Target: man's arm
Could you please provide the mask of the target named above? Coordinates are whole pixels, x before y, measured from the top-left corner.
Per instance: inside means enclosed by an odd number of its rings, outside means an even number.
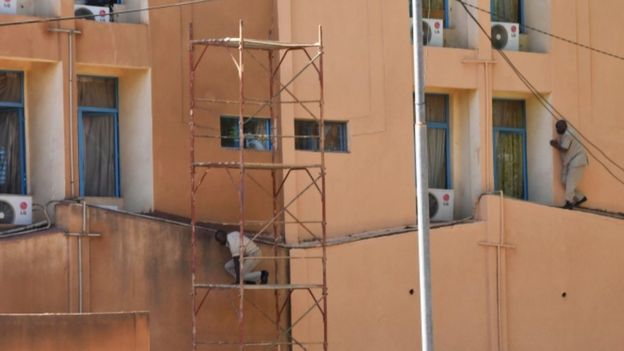
[[[560,151],[564,152],[568,151],[568,148],[563,147],[556,139],[554,139],[550,141],[550,145],[556,149]]]

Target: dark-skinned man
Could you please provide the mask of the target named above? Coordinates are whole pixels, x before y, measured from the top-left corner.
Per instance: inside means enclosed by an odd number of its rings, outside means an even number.
[[[563,208],[568,209],[578,206],[583,202],[587,201],[587,197],[581,192],[577,188],[583,175],[585,169],[589,162],[587,154],[580,142],[571,133],[565,120],[558,120],[555,126],[559,138],[550,141],[550,145],[559,151],[562,162],[562,167],[561,180],[565,188],[565,203]]]
[[[237,231],[227,233],[219,229],[215,234],[215,240],[222,245],[228,247],[232,257],[224,266],[226,271],[235,278],[234,284],[238,284],[240,280],[240,275],[242,272],[244,284],[267,284],[268,280],[268,272],[264,270],[260,271],[253,271],[260,262],[256,257],[260,256],[261,252],[260,248],[251,240],[244,236],[243,237],[244,258],[242,268],[240,262],[240,233]]]

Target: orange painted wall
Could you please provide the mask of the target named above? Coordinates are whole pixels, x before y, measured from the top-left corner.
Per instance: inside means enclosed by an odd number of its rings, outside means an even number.
[[[621,267],[623,263],[619,248],[623,243],[622,220],[551,208],[514,200],[504,200],[503,217],[504,226],[503,242],[510,247],[502,250],[498,276],[496,247],[483,244],[500,242],[500,199],[495,196],[485,196],[479,206],[478,222],[431,230],[431,255],[434,334],[436,350],[498,350],[497,291],[500,291],[501,341],[504,350],[617,350],[623,342],[619,327],[623,324]],[[420,344],[417,247],[416,233],[406,233],[328,247],[328,319],[330,348],[342,350],[417,349]],[[320,279],[320,271],[297,260],[291,267],[292,280]],[[309,320],[296,327],[294,336],[301,339],[318,338],[320,330],[319,318]],[[310,301],[300,294],[294,301],[293,312],[295,316],[306,308]],[[319,254],[317,249],[293,250],[293,256]]]
[[[83,312],[104,313],[122,311],[145,311],[149,313],[151,351],[185,350],[191,348],[191,234],[188,226],[94,208],[88,208],[88,232],[100,235],[82,240],[83,270]],[[64,234],[81,232],[82,223],[82,206],[64,204],[57,206],[57,225],[61,230],[0,239],[0,286],[0,312],[5,313],[79,313],[79,266],[77,237]],[[217,340],[234,342],[238,340],[237,318],[236,311],[238,290],[213,290],[198,314],[198,341]],[[223,265],[230,258],[228,250],[212,239],[213,232],[199,230],[197,242],[197,283],[231,283],[233,278],[225,272]],[[267,322],[263,313],[274,314],[273,291],[249,291],[246,296],[248,302],[245,309],[248,340],[254,341],[270,339],[274,336],[275,325]],[[259,268],[269,270],[271,278],[276,276],[272,262],[262,262]],[[270,255],[268,248],[262,248],[266,256]],[[281,278],[286,270],[280,266]]]
[[[147,313],[111,313],[109,314],[44,314],[0,315],[0,348],[4,350],[40,351],[53,350],[80,351],[88,350],[93,351],[115,350],[124,351],[150,351],[149,334],[149,317]]]

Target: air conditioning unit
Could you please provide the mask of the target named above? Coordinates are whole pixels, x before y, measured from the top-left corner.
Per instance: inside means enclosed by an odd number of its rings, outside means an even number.
[[[34,15],[34,0],[0,0],[0,14]]]
[[[449,221],[453,220],[454,208],[454,194],[452,189],[433,189],[429,188],[429,213],[431,221]]]
[[[83,19],[94,20],[98,22],[110,22],[110,14],[109,16],[110,8],[102,6],[97,6],[79,5],[78,4],[74,5],[74,14],[76,16],[91,16],[89,17],[83,17]]]
[[[423,18],[423,38],[425,46],[431,46],[442,47],[444,44],[444,39],[443,30],[444,32],[443,20],[437,19]]]
[[[520,27],[518,23],[496,22],[492,22],[491,33],[492,46],[496,49],[503,50],[518,51],[519,47],[520,31]]]
[[[0,194],[0,224],[17,225],[28,225],[32,224],[32,197],[28,196]]]

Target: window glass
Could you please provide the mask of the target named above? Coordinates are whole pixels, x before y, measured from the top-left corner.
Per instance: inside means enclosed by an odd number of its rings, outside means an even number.
[[[525,114],[524,101],[512,100],[493,100],[494,141],[495,183],[496,190],[503,190],[506,196],[524,199],[527,197],[526,186],[526,145]]]
[[[0,72],[0,102],[8,102],[21,103],[22,99],[22,95],[21,74],[17,72]]]
[[[108,113],[84,112],[82,115],[83,127],[84,149],[84,196],[101,196],[112,197],[116,196],[116,171],[115,120],[114,114]]]
[[[245,135],[245,149],[262,150],[271,150],[271,120],[267,118],[251,118],[245,117],[244,120],[243,130]],[[221,147],[227,147],[238,148],[240,144],[239,131],[239,117],[221,117],[220,123],[221,133]]]
[[[445,17],[445,0],[423,0],[422,3],[423,10],[422,14],[423,18],[427,18],[444,19]],[[414,17],[413,16],[412,11],[412,0],[409,0],[409,10],[410,18]]]
[[[116,78],[78,76],[78,105],[86,107],[117,108],[116,89]]]
[[[520,0],[492,0],[492,20],[499,22],[510,22],[519,23],[521,22],[520,13]]]
[[[295,120],[295,132],[296,136],[295,141],[295,149],[300,150],[319,151],[320,149],[319,123],[317,121],[309,120]],[[336,152],[348,152],[347,139],[347,129],[346,122],[326,121],[324,122],[325,140],[325,151]]]
[[[495,127],[514,128],[524,128],[525,124],[524,107],[524,101],[520,100],[493,100],[493,122]]]
[[[19,126],[19,109],[0,107],[0,193],[13,194],[19,194],[23,193],[22,175],[22,166],[23,158],[21,154],[21,147],[22,137]]]
[[[79,104],[78,109],[80,118],[79,123],[80,191],[81,196],[90,196],[113,197],[120,196],[119,161],[118,126],[117,93],[117,78],[78,76],[78,86]]]
[[[448,117],[449,113],[448,108],[449,95],[437,94],[425,94],[425,105],[427,126],[429,171],[429,186],[432,188],[438,188],[445,189],[450,187],[448,163],[449,159],[448,143],[449,133]]]

